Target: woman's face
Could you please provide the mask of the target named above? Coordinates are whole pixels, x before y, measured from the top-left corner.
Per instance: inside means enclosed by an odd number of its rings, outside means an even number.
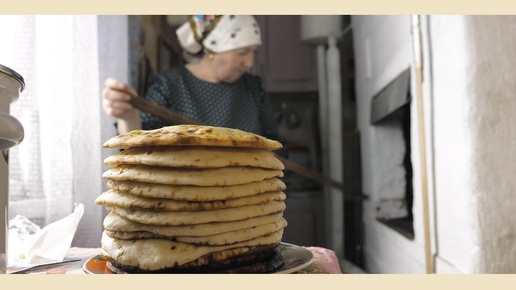
[[[218,80],[223,82],[232,83],[242,76],[246,71],[252,68],[254,59],[254,54],[257,48],[256,44],[255,46],[251,46],[237,49],[213,55],[212,64],[215,76]]]

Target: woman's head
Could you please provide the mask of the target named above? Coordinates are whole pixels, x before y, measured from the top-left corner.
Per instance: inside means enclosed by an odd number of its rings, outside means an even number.
[[[254,56],[257,46],[254,45],[214,54],[209,53],[204,57],[207,58],[207,63],[210,67],[214,77],[219,81],[230,83],[234,82],[253,66]]]
[[[220,53],[249,46],[261,45],[261,38],[260,29],[254,17],[249,15],[197,15],[192,17],[176,30],[179,42],[185,51],[192,54],[196,54],[204,50],[214,53]]]
[[[254,17],[247,15],[226,15],[222,16],[206,15],[191,17],[188,22],[182,25],[176,32],[179,42],[185,51],[191,54],[197,54],[204,51],[205,62],[209,65],[218,81],[232,82],[239,78],[244,72],[252,67],[254,53],[257,47],[261,42],[260,29]]]

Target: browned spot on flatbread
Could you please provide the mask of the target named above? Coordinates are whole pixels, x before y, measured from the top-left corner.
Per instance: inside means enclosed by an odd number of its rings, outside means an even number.
[[[161,146],[175,146],[179,145],[200,146],[236,147],[255,148],[260,148],[270,150],[275,150],[282,147],[281,143],[256,134],[235,129],[220,127],[192,125],[176,125],[153,130],[135,130],[112,138],[104,143],[104,147],[109,148],[126,148],[140,146],[156,145]]]

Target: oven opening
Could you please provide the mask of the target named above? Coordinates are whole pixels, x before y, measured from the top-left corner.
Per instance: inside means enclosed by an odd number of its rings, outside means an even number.
[[[373,99],[371,105],[371,123],[374,127],[377,141],[376,157],[374,187],[376,192],[375,209],[375,214],[378,221],[409,239],[414,240],[413,217],[413,171],[411,157],[411,124],[410,93],[410,70],[407,69],[397,77],[379,93]]]
[[[403,140],[406,148],[403,160],[403,164],[405,171],[405,190],[402,208],[404,209],[404,216],[392,218],[384,218],[378,217],[377,220],[401,234],[410,240],[414,240],[413,217],[412,209],[413,205],[413,174],[411,158],[410,129],[410,106],[407,104],[402,108],[400,113],[401,123],[403,130]]]

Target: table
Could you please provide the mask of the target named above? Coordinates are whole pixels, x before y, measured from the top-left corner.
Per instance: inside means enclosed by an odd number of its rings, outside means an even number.
[[[87,248],[71,247],[66,256],[65,261],[71,261],[64,264],[59,264],[43,267],[45,268],[34,268],[30,270],[27,270],[23,273],[30,274],[85,274],[82,268],[83,264],[90,258],[100,254],[102,249],[98,248]],[[342,274],[342,272],[337,258],[333,250],[317,247],[304,247],[313,253],[314,257],[313,263],[307,267],[294,273],[295,274]],[[16,268],[9,268],[8,272],[20,270]]]

